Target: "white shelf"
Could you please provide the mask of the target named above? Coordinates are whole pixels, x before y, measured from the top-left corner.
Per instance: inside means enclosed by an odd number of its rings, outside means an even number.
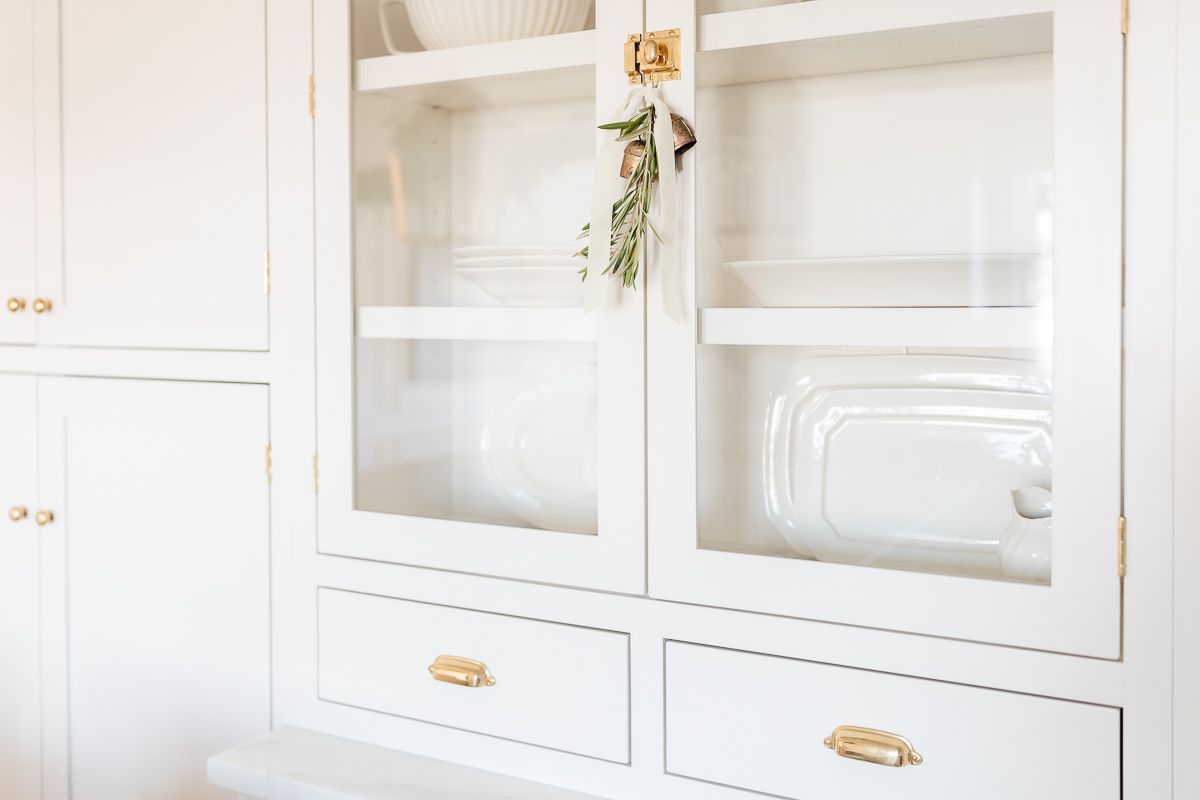
[[[699,317],[699,340],[700,344],[820,346],[878,346],[1035,349],[1047,347],[1051,341],[1050,316],[1044,309],[1025,307],[998,308],[702,308]]]
[[[700,18],[698,79],[701,85],[724,85],[1050,52],[1053,45],[1053,0],[817,0],[705,15]]]
[[[451,109],[506,105],[594,96],[596,52],[596,39],[594,30],[463,47],[413,52],[357,60],[355,88],[360,92],[380,93],[428,105]]]
[[[360,307],[358,318],[358,337],[370,339],[418,339],[429,340],[594,342],[597,338],[595,317],[576,308],[398,307]]]

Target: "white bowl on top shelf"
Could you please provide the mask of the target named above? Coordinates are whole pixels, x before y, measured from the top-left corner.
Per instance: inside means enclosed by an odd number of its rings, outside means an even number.
[[[583,30],[594,0],[381,0],[379,7],[380,22],[387,50],[394,55],[400,52],[393,44],[387,13],[388,6],[405,3],[415,35],[426,49],[432,50],[543,36]]]
[[[942,307],[1027,306],[1038,305],[1043,269],[1049,265],[1049,257],[1036,254],[954,254],[757,260],[726,262],[723,268],[741,280],[763,307]]]

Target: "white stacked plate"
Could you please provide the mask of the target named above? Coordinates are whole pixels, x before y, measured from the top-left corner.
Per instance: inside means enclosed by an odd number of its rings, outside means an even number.
[[[568,307],[581,306],[583,301],[582,277],[578,271],[587,263],[575,254],[582,246],[573,244],[557,246],[527,245],[459,247],[451,252],[456,273],[478,285],[506,306],[523,307]]]

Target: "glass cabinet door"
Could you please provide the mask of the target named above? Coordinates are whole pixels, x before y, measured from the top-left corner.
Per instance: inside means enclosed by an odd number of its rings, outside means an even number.
[[[328,553],[533,580],[626,591],[644,592],[643,294],[618,295],[601,311],[584,314],[579,234],[590,215],[599,108],[612,109],[626,92],[620,42],[641,24],[641,0],[552,2],[556,13],[508,19],[456,18],[454,3],[317,2],[318,386],[320,550]]]
[[[689,319],[681,325],[661,314],[660,285],[651,279],[648,333],[650,592],[653,596],[854,624],[1108,657],[1119,656],[1122,58],[1119,2],[1030,0],[735,2],[731,0],[648,0],[648,28],[681,28],[685,55],[681,81],[662,84],[672,108],[692,121],[699,143],[681,164]]]

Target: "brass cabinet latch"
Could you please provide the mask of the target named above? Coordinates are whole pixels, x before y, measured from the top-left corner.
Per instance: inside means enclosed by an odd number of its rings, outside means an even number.
[[[677,28],[646,33],[644,40],[642,34],[629,34],[624,46],[624,69],[630,84],[676,80],[680,79],[681,53],[681,43],[680,32]]]

